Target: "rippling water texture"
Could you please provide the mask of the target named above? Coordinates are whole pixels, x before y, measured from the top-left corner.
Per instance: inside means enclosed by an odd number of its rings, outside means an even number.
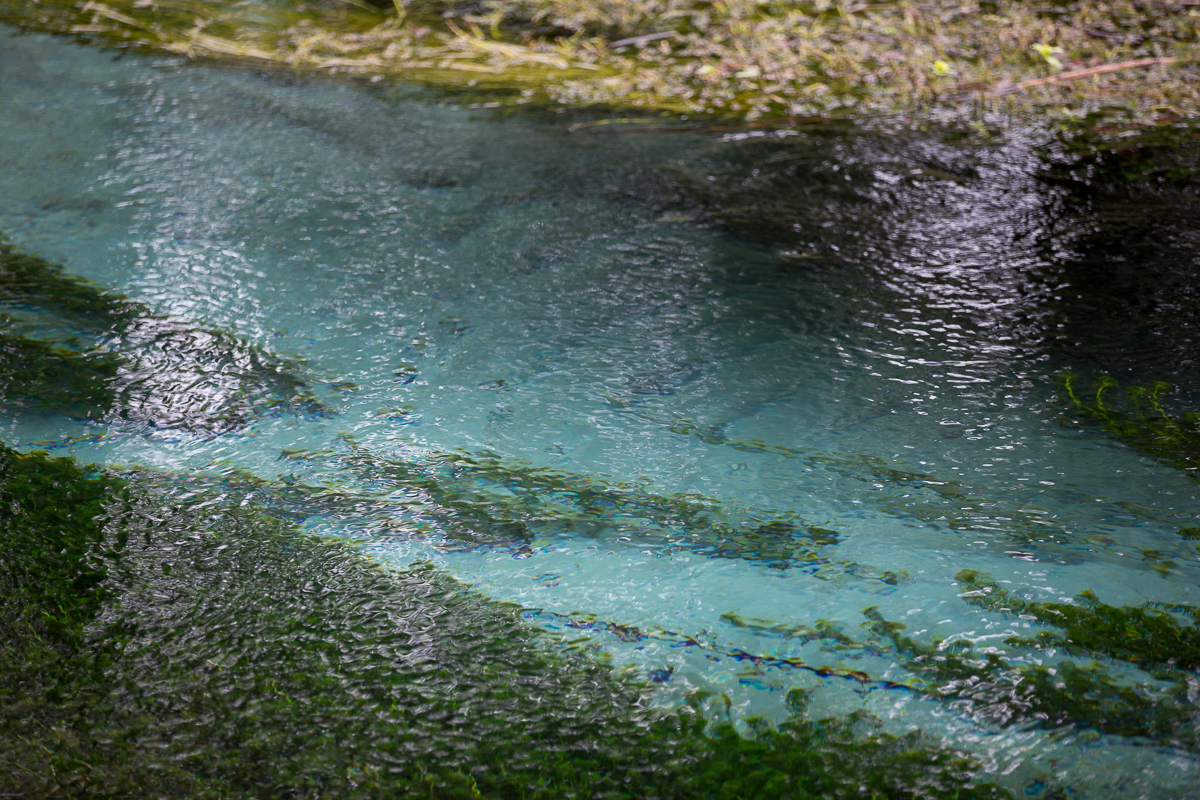
[[[1107,604],[1200,604],[1200,552],[1177,532],[1200,519],[1200,487],[1186,475],[1072,422],[1057,387],[1063,371],[1180,387],[1170,399],[1187,409],[1198,395],[1195,194],[1151,183],[1113,193],[1056,180],[1027,140],[970,149],[919,135],[887,136],[823,129],[784,136],[693,132],[615,135],[555,113],[502,118],[390,85],[306,80],[99,52],[49,38],[5,36],[0,45],[0,229],[16,244],[128,298],[141,321],[98,339],[111,352],[137,351],[119,367],[122,405],[97,419],[14,405],[1,434],[16,447],[58,449],[83,461],[170,472],[179,487],[215,488],[301,519],[307,530],[355,535],[382,562],[430,561],[489,596],[523,605],[531,622],[591,638],[656,684],[666,705],[695,687],[729,695],[734,713],[780,716],[788,687],[815,689],[810,714],[876,713],[887,730],[921,729],[978,753],[991,773],[1019,791],[1054,784],[1089,797],[1186,796],[1199,777],[1195,751],[1166,741],[1017,724],[912,690],[923,683],[866,623],[868,606],[917,640],[974,641],[976,653],[999,647],[1019,664],[1057,664],[1063,653],[1009,648],[1004,639],[1040,632],[1036,619],[964,603],[956,573],[977,569],[1024,598],[1065,602],[1090,588]],[[296,374],[281,384],[236,378],[266,362]]]

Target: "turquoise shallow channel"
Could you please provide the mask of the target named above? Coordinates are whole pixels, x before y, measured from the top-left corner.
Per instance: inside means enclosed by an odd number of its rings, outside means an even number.
[[[21,540],[19,519],[67,485],[86,556],[62,550],[77,601],[25,593],[50,567],[10,568],[7,625],[43,601],[71,623],[30,622],[52,660],[95,656],[91,689],[8,687],[5,735],[50,755],[14,766],[0,752],[0,796],[491,797],[893,797],[1188,798],[1200,783],[1200,484],[1188,456],[1138,443],[1135,425],[1116,426],[1122,388],[1168,384],[1152,405],[1187,438],[1200,397],[1197,193],[1187,174],[1073,161],[1030,132],[970,146],[940,134],[815,127],[767,133],[596,124],[602,116],[541,110],[515,116],[412,87],[263,73],[90,49],[69,40],[0,31],[0,388],[8,547]],[[10,630],[5,658],[33,658]]]

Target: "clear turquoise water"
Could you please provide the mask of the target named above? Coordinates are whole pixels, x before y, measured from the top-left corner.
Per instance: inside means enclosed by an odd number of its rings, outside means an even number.
[[[962,602],[955,572],[982,570],[1033,599],[1068,599],[1089,588],[1110,604],[1200,603],[1200,552],[1175,531],[1200,519],[1197,483],[1115,442],[1062,425],[1052,379],[1063,369],[1105,369],[1131,380],[1165,379],[1197,391],[1187,292],[1158,299],[1157,322],[1139,326],[1084,269],[1113,248],[1067,191],[1037,177],[1038,156],[1023,138],[972,151],[917,136],[720,134],[603,135],[559,114],[498,117],[401,87],[288,78],[87,50],[56,39],[0,39],[0,228],[18,244],[174,319],[231,331],[276,353],[305,359],[312,389],[334,413],[265,416],[221,435],[128,421],[87,422],[30,410],[4,421],[2,437],[17,446],[59,449],[84,461],[216,477],[242,470],[267,479],[338,489],[359,499],[358,510],[318,507],[303,523],[314,532],[351,532],[388,563],[428,559],[492,597],[522,604],[532,622],[592,637],[614,657],[661,682],[664,705],[697,687],[729,695],[735,714],[780,716],[788,687],[815,688],[813,713],[875,712],[889,731],[918,727],[981,755],[990,771],[1020,791],[1053,782],[1086,797],[1187,796],[1199,768],[1194,754],[1114,736],[996,728],[888,682],[907,679],[891,655],[868,647],[835,650],[769,629],[831,621],[865,643],[862,609],[872,605],[923,638],[972,639],[982,648],[1037,627]],[[840,532],[812,564],[731,557],[616,512],[570,526],[545,515],[523,540],[468,548],[448,540],[407,491],[351,463],[364,458],[420,463],[450,451],[485,452],[618,488],[707,497],[740,523],[786,517]],[[699,206],[704,184],[789,209],[790,230],[725,229]],[[466,477],[479,496],[511,501],[513,488]],[[1189,254],[1187,238],[1174,249],[1129,251],[1171,261]],[[823,666],[868,672],[869,683],[815,673]],[[1148,294],[1133,276],[1126,295]]]

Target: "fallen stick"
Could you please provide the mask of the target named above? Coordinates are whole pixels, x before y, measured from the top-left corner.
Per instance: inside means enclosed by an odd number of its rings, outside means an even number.
[[[1151,57],[1146,58],[1109,64],[1063,73],[1049,77],[1029,80],[1005,86],[1002,82],[991,89],[990,93],[996,96],[1000,96],[1044,85],[1050,85],[1077,80],[1103,74],[1131,69],[1175,63],[1181,59],[1174,57]]]
[[[608,45],[610,49],[631,45],[641,45],[656,40],[674,37],[677,34],[673,31],[662,32],[625,38],[612,42]]]

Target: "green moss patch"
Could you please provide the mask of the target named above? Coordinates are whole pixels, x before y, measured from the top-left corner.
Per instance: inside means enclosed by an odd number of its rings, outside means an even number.
[[[100,419],[112,408],[115,400],[111,384],[117,374],[118,361],[108,354],[97,352],[83,353],[55,346],[40,340],[0,331],[0,403],[20,402],[84,418]]]
[[[1005,641],[1009,647],[1038,654],[1037,662],[991,648],[979,653],[969,641],[923,643],[903,634],[904,625],[887,620],[875,609],[866,609],[868,629],[898,653],[907,669],[928,682],[924,690],[934,696],[960,701],[978,717],[999,725],[1030,725],[1049,728],[1074,727],[1134,738],[1146,738],[1195,751],[1200,743],[1191,720],[1195,710],[1189,696],[1191,675],[1200,663],[1200,609],[1188,606],[1156,604],[1117,607],[1101,603],[1093,592],[1082,593],[1078,604],[1030,602],[1005,590],[984,573],[965,569],[955,576],[965,591],[962,597],[972,605],[1028,620],[1052,629],[1030,638],[1012,637]],[[1088,661],[1081,663],[1060,658],[1063,654]]]
[[[454,546],[526,547],[537,536],[561,534],[599,538],[612,533],[673,549],[691,551],[714,558],[728,558],[763,564],[782,570],[800,567],[825,580],[851,576],[895,586],[904,576],[837,557],[838,532],[817,526],[794,515],[734,508],[715,499],[691,493],[658,494],[640,485],[545,468],[486,452],[433,452],[409,459],[387,458],[349,443],[350,453],[331,459],[331,465],[354,475],[357,483],[385,494],[390,507],[403,506],[429,521]],[[314,486],[310,497],[334,499]]]
[[[7,307],[26,307],[48,311],[69,321],[102,331],[123,328],[147,312],[119,295],[107,292],[87,281],[64,273],[60,267],[34,254],[26,253],[0,237],[0,305]]]
[[[31,645],[70,651],[79,645],[84,624],[94,618],[106,593],[102,586],[106,573],[97,553],[104,537],[96,520],[106,499],[118,484],[109,478],[88,476],[71,459],[50,458],[43,454],[22,455],[0,444],[0,532],[4,558],[0,559],[0,643],[8,659]]]
[[[998,727],[1019,726],[1051,729],[1068,728],[1149,740],[1193,750],[1200,746],[1192,721],[1195,706],[1188,700],[1189,684],[1185,675],[1176,674],[1171,681],[1154,682],[1114,673],[1103,667],[1065,660],[1033,666],[1024,659],[1008,658],[996,651],[976,652],[969,641],[923,643],[902,634],[905,625],[885,619],[876,608],[866,609],[868,629],[897,653],[904,667],[925,681],[924,690],[928,695],[954,702],[959,709]]]

